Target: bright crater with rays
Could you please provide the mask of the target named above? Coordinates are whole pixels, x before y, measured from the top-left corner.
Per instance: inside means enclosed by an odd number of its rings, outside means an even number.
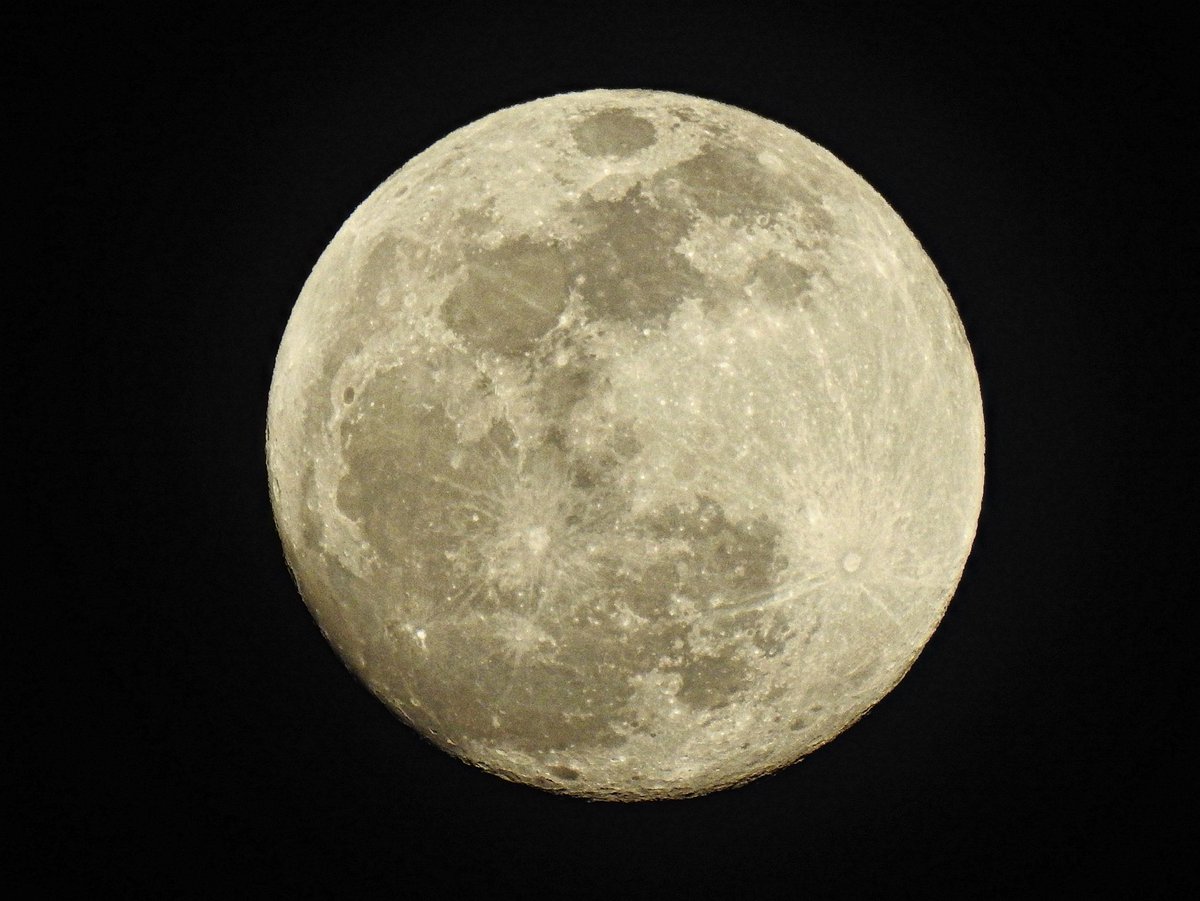
[[[795,761],[851,724],[897,684],[936,627],[959,580],[974,534],[983,482],[983,424],[978,380],[959,316],[935,269],[895,212],[860,178],[824,150],[787,128],[736,108],[684,95],[646,91],[584,91],[507,108],[455,132],[406,164],[356,210],[322,254],[296,303],[278,354],[267,418],[271,497],[289,565],[318,623],[348,665],[398,714],[441,747],[502,777],[588,797],[633,799],[692,795],[741,782]]]

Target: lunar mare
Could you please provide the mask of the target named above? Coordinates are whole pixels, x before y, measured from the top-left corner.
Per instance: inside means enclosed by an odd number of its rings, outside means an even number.
[[[959,580],[974,534],[983,482],[983,424],[979,388],[970,350],[952,299],[917,241],[882,197],[829,153],[786,127],[724,104],[667,92],[597,90],[556,96],[502,110],[456,131],[410,161],[361,204],[325,249],[298,298],[279,349],[269,402],[267,454],[273,507],[289,565],[320,627],[352,670],[395,712],[440,747],[495,774],[540,787],[594,798],[641,799],[695,795],[745,781],[793,762],[837,735],[898,683],[936,627]]]

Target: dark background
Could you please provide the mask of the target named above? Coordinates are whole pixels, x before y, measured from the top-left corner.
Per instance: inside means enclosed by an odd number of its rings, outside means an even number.
[[[338,12],[59,14],[7,19],[10,144],[24,159],[7,172],[22,230],[5,316],[19,349],[6,393],[8,443],[20,451],[13,560],[34,565],[8,591],[20,667],[9,731],[16,868],[46,895],[68,884],[132,895],[395,895],[421,887],[453,897],[558,894],[870,897],[882,895],[1059,896],[1085,888],[1173,894],[1184,890],[1185,724],[1194,717],[1185,663],[1181,569],[1194,555],[1194,536],[1167,530],[1194,484],[1162,427],[1196,412],[1176,384],[1195,333],[1181,287],[1197,276],[1182,125],[1194,115],[1171,22],[1153,23],[1144,11],[1033,14],[1002,5],[931,15],[805,3],[779,11],[613,8],[458,10],[435,20],[398,5],[378,14],[348,3]],[[501,107],[566,90],[624,86],[669,89],[725,101],[787,124],[834,152],[886,196],[927,248],[958,303],[980,370],[988,429],[987,488],[977,543],[948,616],[907,678],[865,720],[799,765],[741,788],[690,801],[617,806],[553,796],[478,773],[424,743],[354,681],[322,639],[289,578],[269,510],[263,448],[266,399],[276,348],[293,302],[318,255],[354,207],[400,164],[452,130]]]

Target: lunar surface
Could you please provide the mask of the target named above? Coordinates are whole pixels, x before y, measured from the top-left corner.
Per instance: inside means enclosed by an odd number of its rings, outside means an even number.
[[[689,796],[740,783],[798,760],[851,725],[899,681],[937,626],[957,585],[974,536],[983,485],[983,423],[979,386],[969,346],[951,297],[916,239],[877,192],[829,153],[786,127],[726,105],[669,92],[598,90],[552,97],[502,110],[453,133],[410,161],[361,204],[328,245],[299,296],[280,346],[269,400],[267,453],[272,502],[288,562],[317,623],[350,668],[407,723],[445,750],[504,778],[588,798],[639,799]]]

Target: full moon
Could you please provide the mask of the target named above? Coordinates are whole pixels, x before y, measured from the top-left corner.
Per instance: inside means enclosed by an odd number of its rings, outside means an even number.
[[[982,405],[972,354],[954,304],[929,258],[896,213],[865,181],[825,150],[784,126],[719,102],[653,90],[595,90],[549,97],[499,111],[454,132],[402,166],[357,208],[321,254],[294,307],[277,355],[266,422],[270,494],[287,561],[319,626],[350,669],[401,718],[445,751],[510,780],[588,798],[630,800],[693,796],[744,782],[797,761],[850,726],[899,682],[939,623],[963,571],[981,505],[984,451]]]

